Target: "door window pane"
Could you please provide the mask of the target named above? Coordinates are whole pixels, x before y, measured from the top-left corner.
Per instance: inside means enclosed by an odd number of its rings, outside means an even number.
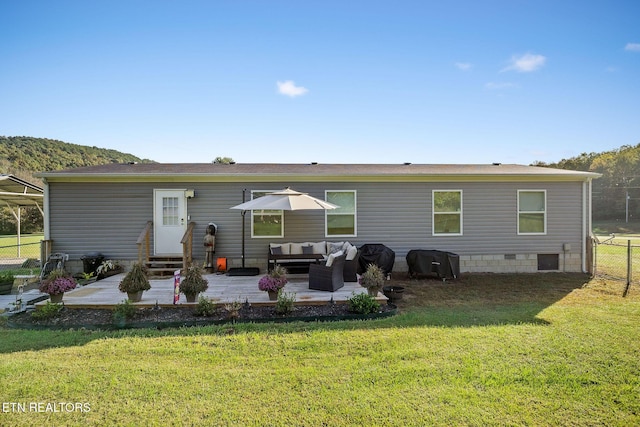
[[[177,197],[162,197],[162,215],[163,225],[170,226],[179,225],[179,201]]]

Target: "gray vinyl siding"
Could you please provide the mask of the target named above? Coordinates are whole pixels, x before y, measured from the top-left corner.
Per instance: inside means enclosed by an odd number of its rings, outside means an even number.
[[[137,258],[136,240],[146,223],[153,220],[153,189],[195,189],[196,197],[188,201],[188,214],[196,225],[194,237],[194,259],[204,260],[202,241],[209,221],[217,223],[216,254],[240,262],[242,231],[242,212],[228,208],[242,202],[242,190],[247,188],[246,201],[251,197],[250,190],[277,190],[288,186],[324,200],[325,190],[357,190],[357,236],[345,238],[358,246],[367,243],[382,243],[393,249],[398,258],[403,258],[410,249],[440,249],[466,255],[533,253],[562,253],[562,245],[569,242],[574,253],[580,253],[582,234],[582,181],[570,182],[467,182],[447,183],[425,182],[308,182],[298,184],[289,182],[272,183],[212,183],[202,182],[180,183],[81,183],[51,182],[48,187],[49,197],[50,237],[53,241],[53,251],[67,252],[73,260],[96,250],[113,259],[132,260]],[[339,238],[325,238],[325,216],[323,211],[284,212],[284,238],[251,238],[250,211],[246,215],[246,265],[265,258],[269,242],[335,241]],[[463,190],[463,232],[461,236],[432,236],[432,190]],[[543,236],[517,236],[517,192],[520,188],[547,190],[547,234]]]

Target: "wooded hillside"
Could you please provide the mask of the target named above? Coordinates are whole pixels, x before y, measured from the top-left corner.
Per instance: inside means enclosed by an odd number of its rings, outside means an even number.
[[[640,220],[640,144],[633,146],[626,145],[614,150],[600,153],[584,153],[575,157],[548,164],[536,161],[535,165],[541,166],[601,173],[602,177],[593,181],[593,220],[613,220],[626,221],[627,217],[630,222]]]
[[[14,136],[10,137],[0,136],[0,173],[11,174],[27,180],[36,184],[38,180],[33,178],[33,174],[39,172],[110,163],[143,162],[151,162],[150,160],[144,159],[114,150],[95,147],[84,146],[51,139],[20,136]],[[31,176],[30,180],[24,176]]]
[[[143,162],[151,162],[151,160],[141,159],[135,156],[114,150],[73,144],[51,139],[20,136],[8,137],[0,136],[0,174],[11,174],[41,187],[42,181],[33,175],[39,172],[110,163]],[[22,221],[22,233],[30,233],[42,230],[42,217],[38,210],[33,208],[23,210]],[[0,234],[16,234],[15,220],[7,208],[1,208],[0,213]]]

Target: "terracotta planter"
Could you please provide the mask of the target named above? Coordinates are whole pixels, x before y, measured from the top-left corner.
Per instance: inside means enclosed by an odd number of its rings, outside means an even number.
[[[278,293],[277,291],[268,291],[269,300],[273,301],[277,301]]]
[[[139,291],[137,292],[127,292],[128,298],[130,302],[140,302],[142,297],[143,291]]]
[[[380,289],[379,287],[371,287],[367,288],[368,295],[372,296],[373,297],[377,297],[378,293],[379,293]]]
[[[63,299],[64,293],[60,293],[58,294],[50,294],[50,299],[51,303],[61,303]]]

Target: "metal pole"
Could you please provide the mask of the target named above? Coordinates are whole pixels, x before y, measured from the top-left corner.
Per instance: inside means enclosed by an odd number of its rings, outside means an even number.
[[[632,278],[632,253],[631,240],[628,240],[627,255],[627,281],[625,289],[623,293],[623,297],[626,297],[628,293],[630,286]]]
[[[630,222],[629,221],[629,194],[627,189],[626,194],[626,200],[625,209],[626,223]]]

